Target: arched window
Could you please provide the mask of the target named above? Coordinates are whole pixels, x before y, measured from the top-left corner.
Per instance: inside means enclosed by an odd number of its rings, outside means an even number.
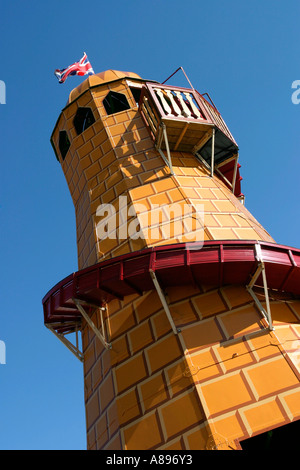
[[[81,134],[84,130],[91,126],[95,121],[95,119],[92,112],[90,108],[86,108],[80,107],[77,111],[73,121],[75,129],[77,133],[77,135]]]
[[[105,98],[103,102],[103,104],[108,115],[112,114],[129,109],[130,109],[130,106],[127,99],[125,95],[117,92],[111,91],[110,91]]]

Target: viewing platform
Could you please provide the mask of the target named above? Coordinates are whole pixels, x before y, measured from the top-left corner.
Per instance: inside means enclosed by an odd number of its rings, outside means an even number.
[[[156,147],[172,170],[172,164],[171,151],[189,152],[197,157],[210,168],[211,174],[217,171],[238,197],[241,189],[236,187],[238,181],[238,146],[221,115],[207,94],[208,99],[194,89],[170,86],[146,82],[142,89],[139,105],[139,109],[144,121],[150,132]],[[222,169],[226,164],[226,174]]]

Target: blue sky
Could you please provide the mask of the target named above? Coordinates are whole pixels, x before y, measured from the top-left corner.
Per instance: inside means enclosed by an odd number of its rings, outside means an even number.
[[[139,1],[135,0],[107,2],[91,0],[87,2],[56,0],[49,2],[12,0],[8,2],[0,1],[0,40],[2,57],[0,77],[6,84],[6,105],[0,105],[0,144],[1,154],[0,217],[1,282],[0,339],[6,346],[6,364],[0,364],[0,449],[86,449],[82,364],[43,325],[42,298],[53,285],[77,269],[77,256],[74,209],[64,177],[50,144],[50,136],[60,111],[65,105],[70,91],[84,79],[70,76],[64,85],[59,84],[53,73],[54,69],[65,67],[78,60],[86,52],[96,73],[109,69],[137,72],[142,78],[163,81],[179,67],[183,67],[194,87],[202,93],[209,92],[239,145],[243,192],[246,196],[246,206],[279,243],[299,248],[299,159],[300,137],[299,128],[300,106],[292,103],[292,82],[300,79],[299,54],[299,1],[260,0],[244,1],[159,0]],[[183,74],[179,73],[168,83],[187,86]]]

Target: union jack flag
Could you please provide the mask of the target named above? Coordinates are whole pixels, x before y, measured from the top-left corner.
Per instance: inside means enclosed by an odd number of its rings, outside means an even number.
[[[94,74],[93,68],[88,60],[86,53],[85,52],[83,56],[78,63],[77,61],[73,64],[64,69],[56,69],[54,73],[57,78],[58,78],[59,82],[60,83],[64,83],[68,76],[71,75],[80,75],[78,76],[90,75]]]

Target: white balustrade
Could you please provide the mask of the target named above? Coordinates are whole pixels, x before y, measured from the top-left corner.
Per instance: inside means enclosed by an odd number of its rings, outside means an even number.
[[[182,113],[183,116],[188,118],[192,118],[192,114],[190,110],[186,104],[182,96],[182,93],[179,91],[175,91],[176,96],[178,99],[183,110]]]
[[[159,98],[162,107],[167,116],[181,117],[192,119],[204,119],[192,96],[189,92],[185,91],[166,89],[158,88],[154,88],[155,92]]]
[[[172,110],[166,100],[163,91],[161,89],[157,89],[155,90],[160,99],[162,105],[164,110],[165,111],[167,115],[172,116]]]
[[[188,92],[184,92],[184,96],[185,95],[187,100],[188,100],[194,114],[198,119],[202,119],[202,116],[199,110],[196,106],[190,93]]]

